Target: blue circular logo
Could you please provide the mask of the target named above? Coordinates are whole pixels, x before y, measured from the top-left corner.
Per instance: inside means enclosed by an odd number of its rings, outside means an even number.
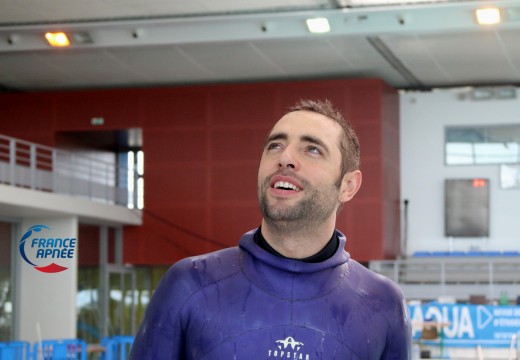
[[[55,238],[45,237],[43,233],[51,230],[47,225],[33,225],[25,232],[21,238],[19,248],[20,253],[23,259],[37,270],[46,273],[56,273],[64,271],[69,268],[54,263],[54,259],[69,259],[73,258],[76,245],[76,238]],[[35,258],[44,260],[49,259],[53,262],[49,265],[41,266],[30,260],[25,250],[28,243],[31,249],[36,252]]]

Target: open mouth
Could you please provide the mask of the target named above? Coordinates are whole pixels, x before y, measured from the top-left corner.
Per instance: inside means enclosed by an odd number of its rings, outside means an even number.
[[[277,181],[273,184],[273,188],[283,190],[287,190],[300,191],[301,189],[295,185],[289,182],[283,181]]]

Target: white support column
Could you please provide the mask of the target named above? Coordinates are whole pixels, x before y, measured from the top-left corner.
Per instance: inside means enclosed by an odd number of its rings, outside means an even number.
[[[24,218],[21,223],[18,243],[25,232],[34,225],[45,225],[51,229],[35,232],[26,240],[25,249],[28,259],[39,266],[46,266],[53,262],[61,266],[68,267],[64,271],[53,273],[45,273],[37,270],[23,259],[21,255],[17,257],[17,284],[16,289],[18,303],[15,308],[17,326],[15,335],[16,339],[28,341],[32,343],[38,341],[40,336],[44,339],[76,338],[76,307],[78,252],[79,241],[78,236],[78,218],[71,216],[57,218],[53,217],[31,218]],[[76,238],[76,248],[72,259],[42,259],[35,256],[37,246],[32,246],[33,238]]]

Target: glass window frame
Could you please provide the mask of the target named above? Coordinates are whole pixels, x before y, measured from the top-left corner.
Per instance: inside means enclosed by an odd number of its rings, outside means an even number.
[[[520,123],[518,124],[476,125],[463,125],[445,126],[444,131],[444,162],[445,166],[480,166],[508,164],[520,164]],[[450,160],[450,155],[449,151],[450,143],[453,147],[457,146],[462,149],[466,148],[466,153],[460,155],[462,159],[457,162]],[[469,138],[473,132],[474,137],[474,141],[450,141],[450,138],[457,137],[464,137],[465,132]],[[493,154],[489,152],[493,145],[504,145],[505,151],[500,152],[498,151]],[[499,138],[507,134],[512,138],[508,139],[504,137],[498,141],[489,141],[493,136]],[[497,160],[489,160],[494,156],[504,156],[504,158]],[[486,147],[488,151],[479,151]],[[453,158],[457,156],[456,154],[450,154]],[[465,155],[469,159],[463,160]],[[452,135],[449,131],[453,131]]]

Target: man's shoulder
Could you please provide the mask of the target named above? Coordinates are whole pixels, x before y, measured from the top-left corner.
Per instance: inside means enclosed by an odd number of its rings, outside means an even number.
[[[181,283],[182,285],[193,289],[205,287],[240,272],[240,251],[238,247],[233,247],[201,255],[185,258],[172,265],[165,276],[165,280],[169,282]]]
[[[402,291],[393,281],[367,268],[354,260],[350,259],[348,264],[349,268],[349,277],[355,290],[363,296],[367,296],[373,299],[379,299],[385,302],[402,302],[404,298]]]

